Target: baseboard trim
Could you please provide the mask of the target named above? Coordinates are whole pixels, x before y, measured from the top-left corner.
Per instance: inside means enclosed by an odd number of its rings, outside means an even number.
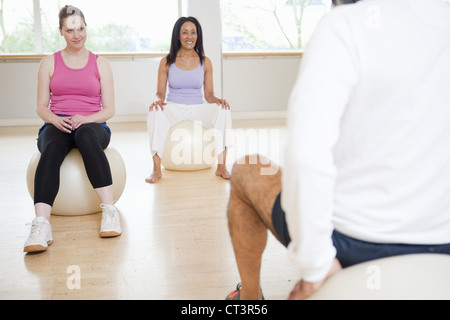
[[[232,112],[232,119],[239,120],[252,120],[275,119],[286,119],[286,111],[257,111],[255,112]],[[20,119],[0,119],[0,127],[15,126],[37,126],[42,125],[42,120],[38,118],[24,118]],[[145,113],[140,115],[117,115],[108,121],[109,123],[146,122],[147,116]]]
[[[253,120],[272,119],[285,119],[286,117],[286,111],[257,111],[255,112],[232,112],[232,118],[238,120]]]

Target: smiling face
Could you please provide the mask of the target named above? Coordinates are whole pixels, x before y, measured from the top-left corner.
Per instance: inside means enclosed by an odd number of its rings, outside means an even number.
[[[68,46],[75,48],[80,48],[84,46],[86,39],[86,26],[84,20],[81,16],[77,15],[73,15],[64,19],[63,25],[60,29],[60,33],[64,38]]]
[[[181,44],[182,48],[191,50],[194,49],[197,41],[197,29],[194,23],[193,23],[189,21],[187,22],[186,22],[181,26],[179,39]]]

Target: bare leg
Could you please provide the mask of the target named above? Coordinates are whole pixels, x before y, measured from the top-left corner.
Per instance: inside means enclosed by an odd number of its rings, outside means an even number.
[[[36,217],[43,217],[47,220],[49,221],[50,220],[51,212],[52,207],[45,203],[41,202],[35,204],[35,213]]]
[[[281,190],[281,174],[279,170],[274,171],[274,175],[261,175],[261,169],[274,165],[265,165],[261,163],[268,163],[262,160],[259,156],[246,157],[244,165],[242,160],[235,164],[232,171],[230,197],[228,212],[229,229],[237,264],[241,279],[241,299],[261,299],[260,278],[261,258],[267,242],[267,229],[273,231],[271,216],[273,206],[278,195]]]
[[[153,171],[151,175],[147,178],[144,180],[148,183],[155,183],[159,181],[162,177],[161,164],[161,159],[158,154],[155,154],[153,157]]]
[[[226,166],[226,161],[227,149],[225,148],[223,152],[218,156],[218,164],[216,172],[216,176],[219,176],[225,179],[230,179],[230,174],[227,169]]]
[[[108,186],[94,189],[96,192],[102,204],[113,204],[114,200],[113,195],[113,186],[111,185]]]

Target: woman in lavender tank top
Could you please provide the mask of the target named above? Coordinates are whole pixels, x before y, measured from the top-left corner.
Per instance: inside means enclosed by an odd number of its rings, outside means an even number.
[[[145,180],[149,183],[155,183],[162,178],[161,165],[161,160],[165,142],[169,129],[177,123],[184,120],[200,122],[204,127],[214,129],[216,133],[216,149],[219,154],[216,175],[229,180],[230,175],[226,167],[226,151],[230,143],[227,138],[227,130],[231,129],[231,117],[230,106],[226,100],[217,98],[214,94],[213,85],[213,71],[210,59],[204,55],[202,30],[198,20],[192,17],[183,17],[177,20],[173,29],[171,48],[169,54],[161,60],[158,75],[158,83],[156,96],[154,101],[150,106],[147,120],[153,164],[153,173]]]

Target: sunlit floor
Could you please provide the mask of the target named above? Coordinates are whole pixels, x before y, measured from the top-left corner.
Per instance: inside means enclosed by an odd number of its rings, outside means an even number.
[[[127,183],[123,194],[116,204],[121,213],[123,236],[102,240],[98,235],[101,213],[82,216],[51,216],[54,242],[45,253],[25,254],[23,248],[34,214],[32,200],[28,192],[26,181],[26,173],[29,161],[36,151],[36,139],[37,127],[0,127],[0,173],[0,200],[2,212],[0,216],[0,248],[2,253],[0,261],[0,299],[139,299],[222,300],[240,281],[227,228],[226,211],[229,194],[229,182],[213,175],[215,168],[193,172],[163,171],[163,180],[153,186],[143,181],[151,173],[151,161],[148,149],[148,137],[145,123],[112,123],[113,133],[111,144],[121,153],[127,169]],[[247,153],[261,152],[280,163],[285,141],[285,129],[283,120],[270,120],[248,121],[234,121],[236,141],[234,148],[230,149],[228,160],[229,170],[235,160]],[[266,299],[285,299],[298,278],[295,268],[288,260],[285,248],[270,235],[267,249],[263,257],[262,286]]]

